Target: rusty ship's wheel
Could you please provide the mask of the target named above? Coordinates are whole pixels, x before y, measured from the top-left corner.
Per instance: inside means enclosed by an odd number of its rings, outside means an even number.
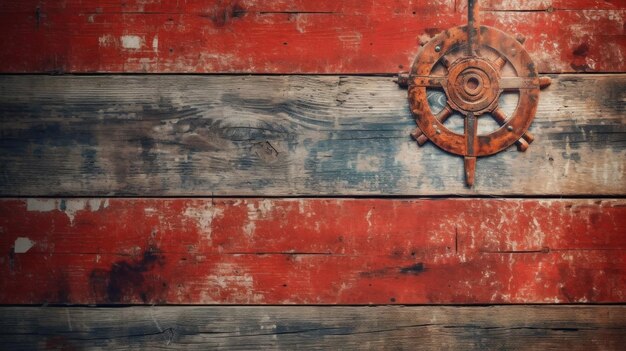
[[[477,157],[492,155],[503,150],[516,143],[520,151],[525,151],[534,138],[527,130],[533,121],[537,109],[540,87],[549,85],[550,78],[539,77],[533,61],[522,45],[523,41],[515,38],[495,28],[480,25],[478,19],[478,5],[472,0],[468,0],[468,25],[446,30],[429,41],[422,49],[416,58],[408,77],[399,77],[408,85],[410,107],[418,127],[412,134],[421,146],[429,140],[444,150],[465,157],[465,173],[468,186],[473,186],[476,161]],[[427,88],[439,88],[444,90],[447,99],[446,106],[436,114],[430,108],[427,96]],[[499,105],[499,96],[506,91],[515,91],[519,93],[518,106],[509,117]],[[490,134],[478,135],[478,116],[490,114],[500,127]],[[458,134],[447,128],[443,123],[456,111],[464,117],[464,134]],[[501,76],[502,69],[508,62],[513,68],[515,76]],[[443,65],[445,74],[433,74],[435,65]],[[453,59],[451,52],[462,52]]]

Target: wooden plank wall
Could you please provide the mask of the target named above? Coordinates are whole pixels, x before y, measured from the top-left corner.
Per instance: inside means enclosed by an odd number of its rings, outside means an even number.
[[[462,161],[429,144],[419,148],[409,135],[414,126],[405,94],[393,81],[393,74],[408,69],[421,44],[446,28],[466,23],[465,0],[396,1],[144,0],[0,1],[0,164],[0,344],[9,349],[82,349],[87,348],[296,349],[468,349],[617,350],[624,346],[626,278],[626,2],[591,0],[482,1],[484,23],[526,38],[525,46],[543,74],[549,74],[554,83],[541,93],[537,115],[531,129],[537,139],[526,153],[513,149],[479,160],[475,188],[464,187]],[[508,93],[500,101],[511,112],[518,102]],[[445,102],[443,94],[431,93],[430,104],[435,107]],[[462,127],[462,118],[452,117],[450,128]]]

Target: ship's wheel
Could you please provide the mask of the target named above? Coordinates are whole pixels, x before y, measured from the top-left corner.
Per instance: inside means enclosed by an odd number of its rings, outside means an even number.
[[[516,143],[520,151],[525,151],[534,138],[528,131],[536,113],[540,88],[550,84],[550,78],[539,76],[534,63],[522,44],[523,40],[511,36],[497,29],[479,25],[478,6],[475,0],[468,0],[468,25],[449,29],[432,38],[421,50],[414,62],[409,75],[404,77],[408,90],[410,107],[418,127],[412,134],[420,146],[429,140],[445,151],[464,157],[467,186],[473,186],[476,163],[476,158],[497,153]],[[434,114],[429,104],[427,93],[428,88],[443,89],[447,100],[442,110]],[[516,109],[508,115],[498,104],[502,92],[516,91],[520,95]],[[498,128],[486,134],[478,134],[478,124],[480,116],[490,116],[499,124]],[[464,133],[460,134],[446,127],[443,123],[456,112],[464,118]],[[505,76],[502,69],[508,65],[509,69]],[[444,66],[437,72],[433,69],[437,66]]]

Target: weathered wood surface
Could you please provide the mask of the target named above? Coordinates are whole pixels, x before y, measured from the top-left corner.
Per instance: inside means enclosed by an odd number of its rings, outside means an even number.
[[[0,307],[0,341],[4,348],[15,350],[52,349],[182,349],[189,350],[224,349],[233,350],[272,349],[291,350],[295,349],[390,350],[595,350],[620,350],[626,343],[626,306],[568,306],[406,307],[395,306],[363,307],[172,307],[84,308],[80,307]]]
[[[408,68],[419,48],[419,43],[450,27],[466,23],[466,1],[454,0],[401,1],[391,0],[363,1],[308,0],[288,1],[262,0],[197,0],[193,1],[95,0],[42,1],[38,0],[5,0],[0,3],[0,32],[4,33],[0,51],[0,72],[244,72],[267,73],[392,73]],[[535,60],[540,71],[549,73],[570,72],[626,72],[626,38],[624,30],[626,2],[591,0],[536,0],[532,1],[484,1],[483,22],[511,33],[524,35],[527,39],[526,46]]]
[[[624,302],[626,290],[626,200],[538,200],[454,199],[436,200],[324,199],[6,199],[0,200],[0,304],[72,303],[76,304],[111,303],[226,304],[387,304],[444,303],[467,304],[510,303],[575,303]]]
[[[409,135],[416,126],[408,109],[406,91],[397,87],[389,77],[269,76],[0,76],[0,194],[7,196],[100,196],[123,195],[149,196],[332,195],[436,195],[469,194],[563,196],[578,195],[626,195],[626,75],[615,75],[561,75],[541,94],[537,116],[531,128],[537,139],[526,153],[519,153],[514,147],[493,157],[481,158],[478,163],[475,189],[467,189],[464,184],[462,158],[449,155],[430,144],[420,149]],[[449,119],[451,128],[462,127],[462,118]],[[494,123],[486,116],[478,124],[487,129]],[[504,103],[510,111],[517,104],[506,97]],[[444,103],[433,94],[433,105]]]

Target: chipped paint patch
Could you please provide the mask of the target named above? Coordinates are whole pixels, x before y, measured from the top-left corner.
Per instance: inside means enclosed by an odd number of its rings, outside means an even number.
[[[224,208],[215,207],[213,204],[209,203],[204,206],[200,207],[194,204],[190,206],[185,209],[184,215],[188,218],[193,220],[198,228],[204,234],[206,239],[211,240],[212,230],[212,223],[215,218],[219,218],[223,217]]]
[[[141,48],[144,40],[140,37],[136,35],[124,35],[120,37],[120,40],[123,48],[126,49],[133,50],[137,50]]]
[[[90,210],[93,211],[98,211],[102,209],[107,208],[109,205],[109,199],[102,200],[100,199],[89,199],[87,202]]]
[[[26,200],[27,211],[38,212],[47,212],[52,211],[57,209],[57,200],[53,199],[38,199],[30,198]]]
[[[221,301],[226,297],[231,301],[238,303],[264,303],[264,296],[255,290],[254,281],[254,276],[246,272],[246,268],[232,263],[218,263],[211,275],[207,276],[207,293],[204,294],[203,301]]]
[[[75,217],[78,212],[83,210],[98,211],[107,208],[109,205],[109,199],[44,199],[28,198],[26,202],[27,211],[34,212],[48,212],[58,210],[64,212],[68,217],[73,226]]]
[[[253,201],[247,202],[247,221],[243,224],[242,229],[244,234],[249,238],[253,236],[256,229],[256,221],[264,219],[270,219],[274,208],[274,202],[268,199],[266,199],[259,201]]]
[[[29,238],[25,237],[19,237],[15,240],[14,247],[14,252],[17,253],[25,253],[27,252],[34,246],[35,242],[31,241]]]
[[[351,50],[349,49],[355,50],[359,48],[363,37],[361,33],[355,31],[353,32],[342,32],[338,37],[339,41],[340,41],[344,49]]]
[[[98,38],[99,46],[102,47],[110,47],[115,45],[117,41],[114,36],[107,34],[105,35],[103,35]]]
[[[62,200],[61,207],[68,217],[73,225],[77,212],[84,210],[87,206],[89,200],[79,199],[68,199],[66,200]]]
[[[243,230],[244,234],[248,237],[252,237],[256,228],[256,224],[255,224],[254,220],[251,220],[243,226]]]
[[[273,201],[267,199],[263,199],[265,200],[262,200],[258,203],[261,216],[261,218],[267,218],[273,208],[274,204]]]

